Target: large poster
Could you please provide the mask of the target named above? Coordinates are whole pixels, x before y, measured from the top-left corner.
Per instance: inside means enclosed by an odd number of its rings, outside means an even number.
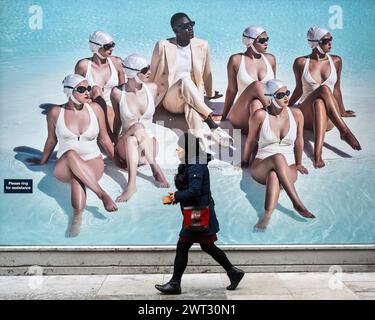
[[[176,152],[178,138],[189,126],[201,122],[206,146],[214,159],[208,163],[212,196],[220,228],[218,244],[369,244],[375,242],[375,185],[373,181],[375,175],[374,78],[375,51],[372,42],[375,37],[375,3],[369,0],[351,1],[242,1],[238,0],[194,1],[147,0],[139,1],[11,1],[1,0],[0,92],[0,143],[1,157],[0,176],[4,186],[0,198],[0,245],[170,245],[176,243],[182,222],[180,205],[163,205],[162,197],[176,190],[174,181],[180,161]],[[83,59],[83,73],[101,85],[100,73],[107,83],[124,66],[123,76],[132,80],[131,70],[142,73],[127,57],[134,53],[145,58],[146,72],[160,72],[149,76],[159,94],[164,83],[161,65],[171,57],[154,49],[158,41],[174,37],[185,30],[191,33],[191,54],[184,55],[184,46],[173,44],[175,67],[165,66],[166,73],[188,72],[197,92],[203,90],[217,99],[199,97],[212,112],[210,118],[215,124],[210,123],[197,107],[199,103],[186,98],[182,88],[169,105],[178,104],[185,99],[180,111],[173,112],[161,104],[155,108],[150,131],[158,142],[156,161],[165,178],[161,178],[145,160],[136,167],[135,188],[127,201],[116,202],[130,182],[129,170],[111,160],[102,146],[104,174],[91,184],[85,177],[84,167],[73,169],[74,156],[69,162],[70,176],[85,185],[84,192],[75,190],[71,182],[63,182],[56,178],[56,167],[61,159],[57,151],[62,147],[61,139],[45,164],[31,163],[28,158],[42,158],[48,134],[47,114],[58,105],[63,110],[68,100],[67,91],[77,91],[77,82],[63,81],[66,76],[78,72],[77,63]],[[292,162],[273,163],[260,168],[262,178],[255,179],[252,165],[240,167],[247,140],[253,131],[248,126],[256,106],[266,114],[260,121],[259,131],[268,123],[270,131],[280,141],[271,155],[284,152],[283,145],[295,151],[295,140],[301,136],[304,143],[300,159],[292,153]],[[56,128],[60,114],[68,130],[84,133],[96,121],[91,109],[85,107],[85,114],[58,111],[50,133],[59,135]],[[263,95],[249,86],[254,81],[265,86],[267,77],[281,79],[279,87],[265,87]],[[212,134],[217,125],[234,139],[228,144],[218,144]],[[110,95],[112,87],[124,84],[117,75],[111,88],[103,86],[108,113],[114,112]],[[79,193],[84,194],[84,206],[78,217],[72,203]],[[254,135],[258,143],[252,154],[256,158],[266,146],[258,130]],[[178,12],[186,13],[187,21],[171,28],[171,17]],[[95,60],[106,50],[109,57],[101,60],[108,67],[97,66]],[[305,116],[305,129],[297,133],[298,116]],[[283,98],[288,99],[280,117],[277,105]],[[285,163],[293,165],[297,161],[298,169],[280,169]],[[169,74],[166,78],[171,87],[176,78]],[[137,77],[140,88],[149,80]],[[155,104],[139,112],[139,119]],[[206,81],[212,76],[211,95]],[[87,125],[80,126],[77,117],[81,117]],[[221,117],[225,110],[230,111],[225,120]],[[128,90],[126,86],[119,86],[119,92]],[[301,108],[302,99],[311,99]],[[162,54],[159,62],[152,54]],[[146,157],[141,150],[139,162]],[[273,208],[269,198],[276,197]],[[80,89],[86,95],[87,84]],[[285,94],[278,100],[277,91]],[[125,155],[122,164],[130,160]],[[101,162],[94,172],[99,173]],[[315,217],[307,216],[305,209]]]

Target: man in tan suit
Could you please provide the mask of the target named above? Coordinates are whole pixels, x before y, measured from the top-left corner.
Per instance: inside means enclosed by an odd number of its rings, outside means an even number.
[[[213,138],[222,145],[228,145],[233,139],[216,124],[212,118],[212,110],[204,103],[204,94],[210,99],[215,99],[222,96],[216,90],[213,96],[212,81],[212,76],[210,58],[210,51],[207,41],[195,38],[193,28],[195,24],[185,13],[177,13],[171,17],[171,26],[177,37],[159,41],[155,46],[153,53],[151,64],[151,74],[149,81],[155,82],[158,88],[157,91],[156,105],[163,105],[165,109],[172,113],[179,114],[184,113],[188,125],[197,137],[203,138],[203,122],[206,122],[211,130]]]

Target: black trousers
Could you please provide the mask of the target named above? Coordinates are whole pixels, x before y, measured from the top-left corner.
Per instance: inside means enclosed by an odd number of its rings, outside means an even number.
[[[173,275],[171,281],[180,282],[183,274],[186,268],[188,260],[188,254],[189,250],[193,244],[189,242],[184,242],[179,240],[177,244],[175,261],[174,262],[174,270]],[[233,265],[231,263],[228,259],[225,253],[213,243],[207,244],[200,244],[202,250],[207,253],[224,268],[227,272],[231,269]]]

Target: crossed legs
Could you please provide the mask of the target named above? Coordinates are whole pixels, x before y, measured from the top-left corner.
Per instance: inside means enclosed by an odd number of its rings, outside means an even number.
[[[78,235],[80,227],[83,212],[86,205],[86,187],[90,189],[101,199],[106,210],[110,212],[117,210],[117,207],[108,194],[102,189],[98,183],[99,180],[103,174],[104,168],[104,163],[102,157],[100,156],[94,159],[85,161],[73,150],[69,150],[57,161],[54,172],[55,177],[61,181],[66,182],[71,184],[71,201],[73,209],[73,215],[72,222],[69,233],[70,236],[74,236]]]
[[[255,227],[255,228],[263,230],[267,227],[268,223],[273,212],[276,207],[278,201],[281,187],[285,190],[292,202],[293,206],[300,215],[307,218],[314,218],[314,215],[308,211],[300,199],[296,190],[294,184],[297,179],[297,170],[295,165],[288,166],[285,156],[279,153],[264,159],[255,159],[251,168],[251,175],[256,181],[266,186],[266,192],[264,212],[263,216],[259,220]]]
[[[234,104],[231,109],[230,113],[228,117],[234,128],[241,129],[244,133],[248,133],[249,120],[252,115],[255,111],[268,105],[269,101],[264,95],[264,85],[259,81],[254,81],[245,89],[241,95]]]
[[[157,148],[157,143],[156,139],[149,136],[142,124],[136,123],[127,130],[119,139],[116,145],[116,150],[121,158],[126,161],[128,172],[128,183],[124,191],[115,201],[121,202],[128,201],[136,191],[136,181],[137,169],[141,159],[144,158],[150,166],[155,180],[155,184],[159,187],[168,188],[169,184],[166,179],[160,167],[156,162]]]
[[[322,149],[324,142],[325,132],[330,130],[335,126],[340,132],[341,139],[345,141],[355,150],[361,150],[361,147],[358,141],[343,120],[340,114],[338,105],[330,89],[325,84],[314,91],[301,103],[299,107],[304,116],[304,127],[308,129],[313,129],[314,133],[314,168],[320,168],[326,166],[322,158]]]

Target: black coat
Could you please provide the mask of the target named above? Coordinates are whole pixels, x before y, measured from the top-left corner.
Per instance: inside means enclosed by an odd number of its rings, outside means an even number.
[[[219,225],[214,208],[215,204],[210,192],[210,179],[207,164],[181,164],[178,168],[178,174],[182,174],[184,176],[185,186],[181,186],[178,191],[176,191],[174,195],[176,203],[180,203],[181,207],[181,212],[183,207],[192,206],[205,206],[209,205],[210,210],[209,229],[205,231],[195,232],[182,228],[180,232],[180,236],[203,235],[207,235],[207,236],[215,234],[219,231]]]

